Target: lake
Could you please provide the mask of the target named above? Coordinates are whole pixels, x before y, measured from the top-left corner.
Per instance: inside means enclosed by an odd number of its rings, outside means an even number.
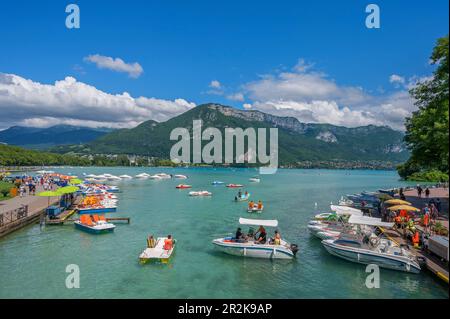
[[[394,171],[342,170],[279,170],[275,175],[261,175],[261,183],[249,183],[248,179],[258,173],[255,169],[197,168],[109,168],[87,167],[57,169],[58,172],[78,175],[110,173],[116,175],[127,174],[133,176],[141,172],[151,173],[186,174],[189,180],[126,180],[112,183],[120,186],[118,211],[108,216],[131,217],[131,224],[118,224],[113,234],[93,235],[76,230],[72,224],[61,226],[28,226],[0,240],[0,298],[448,298],[448,287],[425,270],[420,274],[411,274],[384,269],[380,270],[380,289],[368,289],[365,285],[367,274],[364,265],[349,262],[330,255],[322,246],[319,239],[309,234],[306,225],[315,213],[328,211],[330,202],[337,203],[340,197],[347,194],[405,185]],[[216,250],[211,242],[215,238],[233,234],[238,226],[239,217],[278,219],[281,236],[300,247],[295,261],[249,259],[227,255]],[[159,236],[171,234],[178,240],[176,250],[170,264],[139,265],[137,258],[146,245],[146,238],[150,233]],[[246,202],[233,202],[238,189],[228,189],[224,185],[211,186],[213,180],[243,184],[253,200],[263,200],[265,209],[261,215],[251,215],[246,212]],[[81,287],[77,289],[66,289],[66,267],[69,263],[79,265]],[[188,197],[189,190],[174,189],[178,183],[192,184],[194,190],[210,190],[214,195],[210,198]]]

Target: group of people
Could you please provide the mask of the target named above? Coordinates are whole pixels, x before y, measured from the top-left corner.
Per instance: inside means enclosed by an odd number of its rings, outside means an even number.
[[[45,174],[41,176],[23,176],[20,178],[16,179],[15,183],[18,187],[19,196],[22,197],[28,193],[30,195],[35,195],[37,186],[41,186],[44,191],[48,191],[53,190],[57,187],[56,183],[51,176]]]
[[[236,232],[235,236],[233,239],[238,242],[245,242],[249,240],[253,239],[255,243],[260,244],[266,244],[267,242],[267,233],[264,227],[260,225],[257,232],[253,234],[253,230],[251,227],[246,235],[242,233],[242,229],[239,227]],[[269,239],[269,244],[278,245],[282,244],[281,243],[281,235],[278,230],[275,230],[274,235],[274,237]]]
[[[417,185],[417,188],[416,186],[418,197],[420,197],[421,199],[423,191],[425,194],[425,197],[428,198],[429,198],[430,194],[430,190],[427,186],[425,189],[425,192],[423,189],[420,185]]]

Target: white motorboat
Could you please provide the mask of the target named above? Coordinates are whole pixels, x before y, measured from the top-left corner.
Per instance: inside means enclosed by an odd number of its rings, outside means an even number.
[[[253,177],[248,179],[250,180],[248,181],[258,183],[260,182],[260,178],[258,177]]]
[[[164,173],[159,173],[152,176],[157,176],[161,179],[168,179],[172,178],[172,175],[171,175]]]
[[[173,178],[180,179],[187,179],[187,176],[179,174],[177,174],[173,176],[175,177]]]
[[[330,209],[335,212],[339,215],[355,215],[362,216],[363,214],[363,212],[359,209],[353,208],[348,206],[334,205],[330,205]]]
[[[343,235],[337,239],[327,239],[322,241],[323,246],[331,254],[344,259],[358,263],[365,264],[375,264],[380,267],[414,273],[419,273],[421,268],[416,257],[408,250],[404,247],[400,247],[394,242],[388,239],[381,238],[372,233],[369,237],[366,233],[362,238],[347,238]],[[383,227],[387,228],[392,227],[394,223],[381,222],[381,219],[364,216],[358,216],[352,215],[349,220],[349,223],[357,225],[363,225]]]
[[[135,175],[135,178],[142,179],[146,179],[150,177],[150,174],[145,173],[142,173]]]
[[[118,176],[123,179],[132,179],[132,176],[126,175],[127,174],[123,175]]]
[[[416,257],[410,252],[404,248],[396,245],[393,241],[382,238],[372,238],[369,244],[365,244],[358,240],[348,239],[331,239],[323,240],[322,243],[328,252],[338,257],[351,261],[363,264],[375,264],[381,267],[396,270],[414,273],[419,273],[421,269]]]
[[[163,178],[161,176],[156,174],[157,175],[151,175],[147,177],[154,180],[160,180]]]
[[[174,251],[176,244],[176,240],[173,239],[172,249],[164,249],[164,242],[168,237],[158,237],[155,244],[155,247],[147,248],[140,254],[139,259],[140,263],[144,264],[153,261],[159,261],[157,262],[167,263],[171,257]]]
[[[193,191],[189,192],[189,196],[212,196],[212,193],[205,190],[201,190],[203,191]]]
[[[270,241],[263,244],[256,241],[253,237],[246,239],[238,239],[231,237],[226,237],[215,239],[212,242],[218,249],[225,253],[236,256],[259,258],[276,259],[294,259],[298,250],[298,246],[281,239],[280,244],[275,244]],[[242,225],[272,227],[278,227],[278,220],[261,220],[240,218],[238,222]]]
[[[112,176],[108,176],[107,179],[107,180],[112,181],[118,181],[122,180],[122,178],[118,176],[110,175]]]

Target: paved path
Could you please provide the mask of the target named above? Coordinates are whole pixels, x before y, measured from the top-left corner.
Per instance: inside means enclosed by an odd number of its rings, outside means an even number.
[[[32,213],[38,210],[40,211],[48,206],[49,200],[51,204],[58,201],[59,197],[44,197],[29,195],[28,194],[23,197],[17,196],[8,200],[0,201],[0,214],[19,208],[23,205],[29,205],[29,212]],[[36,186],[36,194],[44,190],[41,186],[40,186]]]
[[[47,208],[49,204],[53,204],[59,201],[59,196],[53,197],[44,197],[29,195],[22,196],[24,197],[17,196],[11,199],[0,202],[0,237],[2,237],[41,218],[43,211]],[[28,212],[23,216],[23,210],[17,210],[23,206],[21,205],[28,205]],[[43,190],[41,186],[36,188],[37,193]]]

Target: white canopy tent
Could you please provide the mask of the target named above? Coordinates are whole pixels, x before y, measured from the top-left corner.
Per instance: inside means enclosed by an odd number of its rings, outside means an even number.
[[[390,228],[394,227],[394,223],[387,222],[383,222],[382,223],[381,218],[376,218],[365,216],[363,216],[351,215],[348,221],[348,223],[353,224],[376,226]]]
[[[240,218],[239,221],[240,224],[243,225],[261,226],[272,227],[277,227],[278,225],[278,221],[276,220],[264,220],[254,219]]]

